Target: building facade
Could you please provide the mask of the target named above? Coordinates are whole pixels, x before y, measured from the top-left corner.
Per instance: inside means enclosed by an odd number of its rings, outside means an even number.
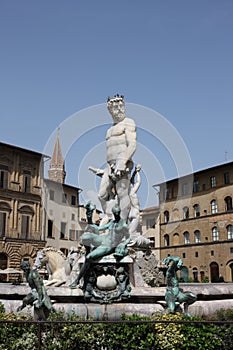
[[[42,249],[45,245],[42,235],[41,180],[43,176],[43,163],[45,156],[40,153],[3,143],[0,143],[0,269],[11,268],[19,268],[21,260],[32,260],[36,255],[38,250]],[[11,276],[4,275],[0,275],[1,280],[8,280]]]
[[[43,228],[44,238],[46,241],[46,246],[51,246],[62,251],[66,256],[70,246],[77,246],[77,243],[80,239],[80,237],[83,232],[82,227],[80,224],[80,216],[79,195],[80,189],[76,187],[59,183],[45,178],[43,189]]]
[[[182,258],[184,265],[181,272],[181,276],[185,281],[190,278],[196,281],[208,280],[214,282],[223,281],[233,281],[233,209],[232,205],[233,187],[233,162],[231,162],[200,171],[194,173],[186,176],[155,185],[153,187],[159,187],[160,209],[160,249],[161,259],[170,256],[176,255]]]
[[[155,206],[147,208],[141,210],[140,214],[141,228],[141,232],[143,236],[149,239],[154,243],[151,245],[153,252],[160,261],[160,252],[159,245],[160,247],[159,229],[160,227],[159,222],[159,218],[160,210],[159,206]]]
[[[79,193],[81,193],[81,189],[77,187],[65,184],[65,178],[66,174],[65,169],[65,163],[62,155],[60,142],[59,140],[59,136],[57,136],[52,156],[50,162],[50,167],[48,173],[50,179],[44,179],[43,184],[43,230],[44,238],[46,241],[46,246],[51,246],[62,251],[66,256],[70,247],[77,246],[80,241],[81,236],[87,224],[86,215],[86,211],[83,205],[80,205]],[[96,209],[93,215],[93,222],[98,221],[99,217]]]

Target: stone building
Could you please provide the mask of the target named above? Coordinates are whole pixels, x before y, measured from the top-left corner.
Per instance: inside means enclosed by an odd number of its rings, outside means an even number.
[[[189,277],[196,281],[201,281],[206,280],[213,281],[233,281],[233,209],[232,205],[233,187],[233,162],[230,162],[203,170],[178,178],[162,183],[154,185],[154,187],[159,187],[160,209],[160,248],[161,260],[167,256],[178,255],[183,259],[184,266],[181,272],[181,277],[186,281]]]
[[[62,251],[66,256],[69,249],[73,246],[77,246],[84,229],[87,223],[86,218],[86,212],[84,206],[80,204],[80,199],[79,197],[81,189],[77,187],[65,184],[65,178],[66,174],[65,169],[65,163],[62,154],[59,136],[57,136],[56,141],[50,163],[49,172],[48,170],[49,179],[44,179],[43,186],[43,206],[44,210],[43,221],[43,231],[46,242],[46,246],[51,246]],[[93,217],[95,221],[98,219],[98,215],[95,210]]]
[[[154,206],[152,207],[146,208],[142,210],[141,210],[140,214],[141,228],[141,232],[143,236],[149,239],[153,242],[152,247],[154,253],[159,260],[160,258],[160,252],[159,245],[160,247],[159,236],[159,218],[160,210],[159,206]]]
[[[43,248],[46,245],[42,235],[42,219],[41,196],[41,179],[43,176],[43,163],[45,156],[40,153],[25,149],[1,142],[0,145],[0,269],[13,268],[19,268],[21,260],[32,260],[36,255],[38,250]],[[0,280],[8,280],[12,276],[0,274]]]

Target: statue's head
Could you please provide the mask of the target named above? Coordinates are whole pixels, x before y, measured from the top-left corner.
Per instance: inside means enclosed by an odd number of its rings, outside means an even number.
[[[114,123],[118,123],[124,119],[125,117],[125,106],[124,97],[122,94],[121,96],[117,94],[112,98],[108,97],[107,104],[108,109],[110,113],[112,116]]]
[[[43,250],[43,249],[39,251],[38,251],[33,267],[33,269],[38,269],[45,265],[46,263],[46,259],[45,254]]]

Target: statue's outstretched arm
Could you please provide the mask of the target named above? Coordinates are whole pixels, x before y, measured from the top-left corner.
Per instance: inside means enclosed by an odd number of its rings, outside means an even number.
[[[98,176],[102,177],[104,173],[104,170],[103,169],[95,168],[91,166],[90,166],[87,168]]]

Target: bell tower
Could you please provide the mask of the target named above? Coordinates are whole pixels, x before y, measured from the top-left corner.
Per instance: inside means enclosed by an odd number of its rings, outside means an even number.
[[[56,140],[52,156],[50,163],[50,167],[48,171],[49,179],[56,182],[63,184],[64,184],[65,180],[66,173],[65,170],[65,163],[63,158],[62,155],[59,137],[59,134],[57,134]]]

